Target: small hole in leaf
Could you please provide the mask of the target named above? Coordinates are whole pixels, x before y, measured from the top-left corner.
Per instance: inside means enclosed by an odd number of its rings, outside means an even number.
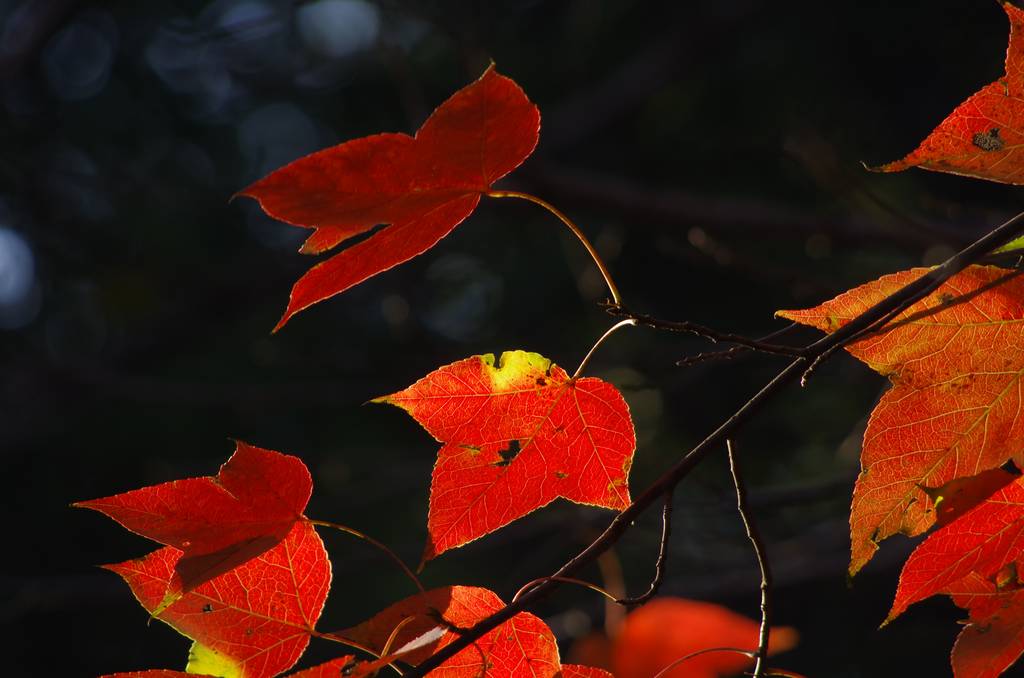
[[[521,449],[520,442],[517,440],[510,440],[507,448],[498,451],[501,461],[495,462],[494,466],[505,466],[509,465],[519,453]]]

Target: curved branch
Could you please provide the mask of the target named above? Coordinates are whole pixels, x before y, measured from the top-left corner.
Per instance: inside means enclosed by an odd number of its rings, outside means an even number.
[[[639,596],[628,598],[622,598],[614,601],[622,605],[635,606],[645,603],[657,593],[663,581],[668,552],[668,545],[671,533],[671,520],[673,505],[673,492],[674,488],[670,488],[665,494],[662,519],[662,532],[660,541],[659,552],[655,565],[655,575],[647,591]]]
[[[762,678],[765,669],[764,664],[767,657],[769,643],[771,608],[771,596],[772,576],[763,540],[753,518],[748,503],[746,486],[742,478],[734,452],[733,440],[727,439],[726,443],[730,470],[736,493],[738,511],[756,556],[761,576],[760,590],[761,594],[760,606],[761,616],[755,666],[753,672],[753,678]]]

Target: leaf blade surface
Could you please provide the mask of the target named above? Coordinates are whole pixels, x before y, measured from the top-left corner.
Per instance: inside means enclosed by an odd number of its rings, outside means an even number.
[[[579,503],[620,510],[629,505],[628,475],[635,448],[635,435],[627,404],[614,386],[595,378],[570,379],[566,372],[538,354],[509,350],[495,362],[493,355],[475,356],[438,369],[405,390],[376,400],[402,407],[442,444],[433,473],[428,521],[429,540],[424,553],[424,561],[483,536],[561,497]]]

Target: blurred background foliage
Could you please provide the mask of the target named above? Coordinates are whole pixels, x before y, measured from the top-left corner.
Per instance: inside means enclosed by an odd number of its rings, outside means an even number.
[[[311,514],[369,532],[415,563],[423,545],[429,476],[437,445],[399,410],[362,403],[405,386],[433,368],[469,355],[518,348],[539,351],[571,370],[611,320],[596,306],[604,287],[584,252],[554,219],[529,204],[490,201],[430,253],[304,313],[272,337],[291,284],[313,261],[295,252],[306,231],[269,220],[249,200],[228,201],[235,191],[292,159],[334,143],[379,131],[414,131],[437,104],[480,74],[490,59],[525,88],[544,115],[539,151],[503,186],[535,192],[570,213],[598,245],[634,309],[751,334],[774,331],[773,310],[811,305],[885,272],[937,261],[1023,207],[1019,189],[937,174],[873,175],[859,165],[893,160],[908,151],[959,101],[1001,74],[1008,25],[997,3],[975,1],[834,3],[817,0],[650,3],[625,0],[402,1],[398,0],[0,1],[0,431],[6,512],[0,586],[6,675],[81,675],[184,664],[187,642],[162,624],[150,624],[119,578],[92,566],[141,555],[154,547],[97,515],[67,508],[71,502],[218,469],[236,438],[302,456],[315,476]],[[879,632],[909,540],[893,539],[849,589],[845,580],[848,505],[864,421],[885,383],[844,355],[761,414],[737,440],[777,576],[777,621],[802,631],[802,646],[778,662],[813,677],[945,675],[960,612],[942,599],[925,603]],[[635,330],[618,333],[598,354],[589,371],[620,386],[633,409],[640,442],[631,482],[641,489],[734,410],[780,367],[779,359],[763,356],[678,369],[677,359],[712,347],[695,338]],[[756,616],[758,576],[736,512],[723,458],[712,459],[679,487],[665,593],[716,601]],[[611,514],[560,502],[430,564],[422,575],[428,584],[484,584],[508,599],[523,582],[549,573],[599,531]],[[400,573],[364,543],[330,534],[335,582],[321,628],[347,627],[412,591]],[[538,610],[565,644],[603,623],[603,603],[589,591],[566,588]],[[616,548],[632,593],[646,588],[657,547],[659,513],[652,510]],[[337,650],[314,643],[304,666]]]

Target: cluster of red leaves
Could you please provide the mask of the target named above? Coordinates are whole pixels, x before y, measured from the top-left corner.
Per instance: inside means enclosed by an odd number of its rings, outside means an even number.
[[[193,640],[186,673],[162,669],[115,675],[161,677],[199,674],[251,678],[280,675],[295,666],[312,637],[338,642],[378,657],[361,662],[348,655],[289,675],[295,678],[372,675],[389,664],[417,665],[451,643],[462,631],[505,607],[499,596],[483,588],[452,586],[420,593],[396,603],[359,625],[330,634],[315,630],[331,584],[330,561],[312,522],[303,515],[313,487],[310,474],[300,459],[241,443],[217,476],[176,481],[78,504],[104,513],[131,530],[166,545],[148,556],[106,567],[123,577],[147,612]],[[559,498],[619,511],[630,504],[628,476],[635,448],[635,434],[628,407],[616,388],[596,378],[574,377],[539,354],[511,350],[500,355],[475,356],[438,369],[405,390],[375,400],[403,408],[442,444],[432,480],[424,561],[483,536]],[[256,199],[270,215],[314,231],[300,251],[318,254],[382,223],[387,226],[313,268],[297,282],[277,330],[299,311],[427,250],[470,214],[495,181],[519,165],[536,146],[540,114],[518,86],[492,68],[437,109],[415,136],[382,134],[345,143],[295,161],[240,192]],[[597,667],[561,663],[555,637],[541,619],[522,612],[485,635],[429,674],[438,677],[608,678],[611,674]],[[668,618],[654,605],[646,608],[665,624],[701,624],[699,643],[756,645],[756,624],[715,606],[692,608],[682,620],[673,604]],[[679,659],[672,652],[707,649],[677,642],[656,652],[643,644],[662,635],[644,627],[650,613],[633,614],[627,632],[638,652],[627,651],[615,664],[624,677]],[[748,656],[719,654],[696,659],[690,666],[708,676],[748,666]],[[773,650],[792,641],[784,628],[772,644]]]
[[[337,633],[319,633],[315,628],[331,585],[330,561],[312,522],[303,515],[312,490],[310,473],[298,458],[238,443],[236,452],[215,477],[181,480],[78,504],[104,513],[131,530],[167,546],[145,557],[106,567],[122,576],[146,611],[193,640],[187,673],[250,678],[279,675],[295,665],[313,636],[343,643],[380,657],[359,663],[349,655],[291,675],[295,677],[371,675],[389,663],[417,664],[449,644],[460,632],[505,607],[499,596],[485,589],[455,586],[424,592],[397,603],[362,624]],[[628,476],[636,438],[626,402],[614,387],[596,378],[576,379],[538,354],[515,351],[500,356],[476,356],[437,370],[406,390],[378,400],[403,407],[444,444],[434,473],[424,560],[480,537],[558,498],[619,510],[629,504]],[[428,249],[471,213],[493,182],[519,165],[536,146],[540,114],[518,86],[492,68],[437,109],[416,135],[382,134],[345,143],[298,160],[244,190],[272,216],[314,230],[301,251],[318,254],[381,223],[388,226],[309,271],[295,286],[280,327],[295,313]],[[540,618],[521,612],[430,673],[441,678],[468,676],[602,678],[609,674],[596,668],[561,664],[554,635]],[[118,676],[178,676],[180,671],[154,670]]]
[[[871,559],[880,541],[899,532],[914,537],[936,527],[906,561],[886,624],[916,602],[937,594],[946,594],[970,616],[953,649],[952,662],[956,678],[995,678],[1024,654],[1024,593],[1016,572],[1024,559],[1024,490],[1018,469],[1024,468],[1024,389],[1024,284],[1015,271],[974,265],[946,282],[930,296],[909,307],[882,330],[848,347],[850,353],[893,382],[869,417],[850,517],[852,547],[850,573],[855,574]],[[965,100],[906,158],[877,168],[889,172],[915,166],[1007,183],[1024,184],[1021,123],[1024,118],[1024,10],[1004,2],[1011,26],[1005,76]],[[924,268],[881,277],[810,310],[779,312],[781,316],[831,333],[897,289],[927,273]]]
[[[302,514],[313,488],[308,470],[298,458],[238,442],[235,454],[223,465],[218,475],[170,482],[79,504],[105,513],[130,530],[168,545],[142,557],[105,567],[124,578],[146,612],[193,640],[186,673],[162,669],[113,675],[159,677],[201,674],[222,677],[259,678],[277,676],[295,666],[313,636],[336,641],[381,657],[375,660],[356,661],[350,654],[290,675],[294,678],[329,676],[368,676],[395,661],[414,666],[450,643],[462,628],[469,627],[505,606],[499,597],[488,589],[454,586],[427,591],[394,604],[360,625],[335,633],[319,633],[315,628],[331,586],[331,567],[326,550],[312,523]],[[522,612],[489,633],[431,673],[439,678],[485,675],[496,678],[578,676],[600,677],[605,674],[589,667],[561,664],[555,636],[541,619]]]
[[[1024,281],[1001,269],[975,266],[950,279],[933,294],[906,309],[883,330],[847,347],[852,354],[893,382],[869,421],[851,513],[852,575],[870,561],[880,541],[896,533],[918,535],[939,524],[905,564],[889,620],[931,594],[948,594],[971,618],[953,650],[957,678],[998,676],[1024,652],[1024,591],[1017,574],[1024,557],[1024,488],[1017,474],[1002,470],[1010,461],[1023,469]],[[313,635],[350,644],[380,657],[360,664],[347,655],[292,676],[368,675],[395,661],[414,665],[451,643],[459,632],[504,607],[500,598],[485,589],[456,586],[425,592],[396,603],[362,624],[331,635],[314,630],[330,586],[330,561],[311,523],[303,515],[313,484],[300,459],[241,444],[216,478],[188,479],[82,503],[167,546],[139,559],[107,566],[125,579],[147,612],[193,639],[189,673],[251,677],[280,675],[296,663]],[[433,475],[424,561],[481,537],[559,498],[619,510],[629,505],[628,475],[636,442],[627,406],[616,388],[595,378],[575,378],[536,353],[516,352],[472,357],[438,369],[405,390],[377,400],[402,407],[442,444]],[[516,84],[491,68],[435,111],[414,137],[386,133],[345,143],[295,161],[242,191],[273,217],[314,230],[300,251],[317,255],[381,224],[385,227],[312,268],[296,283],[278,329],[299,311],[426,251],[470,215],[492,184],[528,158],[538,140],[539,112]],[[1010,183],[1024,183],[1020,121],[1024,119],[1024,11],[1004,3],[1012,27],[1005,76],[963,102],[913,153],[878,169],[891,172],[913,166]],[[540,619],[522,612],[432,672],[436,676],[604,676],[601,669],[561,665],[553,634]],[[879,278],[810,310],[780,312],[787,318],[831,333],[925,272],[921,268]],[[631,616],[622,636],[649,664],[615,663],[620,677],[657,670],[678,657],[639,648],[665,626],[665,601]],[[714,627],[722,612],[701,607],[702,644],[717,646],[731,633],[749,636],[753,630],[732,619]],[[743,656],[727,668],[709,654],[705,665],[695,659],[686,675],[711,675],[746,666]],[[170,676],[180,672],[159,670],[125,675]]]

